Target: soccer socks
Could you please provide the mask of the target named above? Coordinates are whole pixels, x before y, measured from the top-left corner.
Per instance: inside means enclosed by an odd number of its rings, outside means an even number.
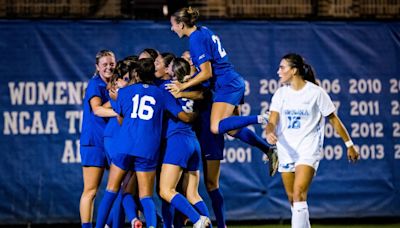
[[[171,206],[172,205],[181,212],[185,215],[194,223],[196,222],[200,219],[200,215],[187,200],[184,196],[179,193],[178,193],[172,198],[171,202]]]
[[[128,193],[123,193],[122,198],[122,204],[127,218],[130,223],[133,219],[137,218],[137,206],[134,199],[133,198],[132,194]]]
[[[122,200],[123,194],[121,189],[118,193],[117,197],[114,202],[113,205],[113,207],[109,216],[110,217],[112,217],[112,226],[110,227],[120,228],[118,227],[123,227],[125,222],[125,216],[124,209],[122,204]]]
[[[92,223],[90,222],[88,223],[84,223],[80,224],[82,225],[82,228],[92,228]]]
[[[224,202],[222,194],[219,189],[215,189],[213,190],[208,192],[209,195],[211,199],[212,203],[213,210],[217,221],[217,224],[218,228],[225,228],[225,215]]]
[[[143,207],[144,216],[146,221],[146,227],[151,227],[155,228],[157,224],[157,221],[156,210],[154,202],[151,196],[147,196],[149,197],[140,198],[140,201]]]
[[[250,145],[258,148],[264,153],[266,153],[269,149],[270,145],[263,139],[257,135],[252,131],[247,128],[242,128],[237,131],[237,132],[233,137],[237,138]]]
[[[292,216],[291,222],[292,228],[308,228],[310,227],[309,216],[308,206],[306,201],[301,201],[303,202],[295,202],[293,203]]]
[[[199,214],[207,217],[211,217],[209,216],[209,212],[208,209],[205,203],[203,202],[205,201],[200,201],[195,204],[194,205],[195,209],[199,212]]]
[[[223,134],[231,130],[239,129],[247,126],[252,124],[256,124],[259,123],[258,118],[258,116],[253,116],[232,116],[224,119],[219,122],[218,131],[219,134]]]
[[[208,209],[205,203],[203,202],[205,201],[200,201],[195,204],[194,205],[195,209],[200,213],[198,214],[205,216],[209,218],[210,217]],[[212,225],[211,222],[209,227],[212,228]]]
[[[98,213],[96,223],[96,228],[104,228],[105,225],[110,211],[113,204],[116,198],[118,193],[117,192],[113,192],[106,190],[104,194],[103,198],[100,204],[98,209]]]
[[[164,228],[168,228],[173,227],[173,223],[174,217],[175,208],[170,204],[167,201],[163,200],[162,200],[162,210],[161,210],[163,221],[163,226]]]

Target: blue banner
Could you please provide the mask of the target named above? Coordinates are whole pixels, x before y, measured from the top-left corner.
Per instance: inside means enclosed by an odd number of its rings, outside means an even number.
[[[330,124],[326,124],[324,156],[310,189],[308,202],[312,219],[325,218],[400,217],[400,209],[400,22],[285,22],[249,21],[229,22],[213,21],[204,24],[219,35],[231,61],[246,80],[246,103],[241,107],[243,115],[257,114],[268,110],[272,94],[279,88],[277,69],[281,57],[288,52],[296,52],[304,56],[315,69],[321,85],[329,94],[338,108],[338,113],[360,151],[361,159],[356,166],[347,162],[345,146]],[[50,223],[79,222],[79,200],[83,186],[79,150],[82,99],[87,82],[95,70],[95,54],[102,49],[109,49],[115,52],[118,59],[138,53],[145,48],[154,48],[162,52],[172,52],[179,55],[187,48],[187,39],[180,40],[171,30],[168,22],[141,21],[50,21],[0,20],[0,88],[1,114],[0,127],[2,134],[0,141],[2,158],[0,162],[0,224],[13,223]],[[290,219],[290,209],[279,174],[272,178],[268,176],[268,167],[262,161],[262,153],[256,149],[226,136],[226,147],[221,173],[221,188],[224,193],[228,220]],[[264,135],[261,126],[250,126],[258,135]],[[208,197],[202,183],[201,194],[210,206]],[[103,184],[98,199],[102,196]]]

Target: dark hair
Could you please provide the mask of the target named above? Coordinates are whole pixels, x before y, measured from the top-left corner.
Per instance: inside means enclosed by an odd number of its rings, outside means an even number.
[[[115,54],[112,51],[104,49],[105,50],[100,50],[100,51],[96,53],[96,65],[98,64],[100,59],[103,57],[107,56],[111,56],[115,58]],[[95,75],[96,75],[100,72],[97,71],[97,68],[94,74]]]
[[[138,56],[136,55],[131,55],[133,56],[128,56],[123,59],[123,61],[137,61],[138,60]]]
[[[138,60],[138,65],[136,69],[136,73],[138,74],[138,77],[142,83],[147,84],[152,84],[155,78],[155,70],[154,61],[150,58],[146,58]]]
[[[131,73],[130,75],[131,68],[135,67],[137,64],[138,59],[137,56],[128,56],[122,60],[118,61],[115,70],[115,72],[120,75],[120,79],[121,78],[126,74],[129,73],[129,79],[130,81],[132,80]]]
[[[194,26],[196,22],[200,15],[199,11],[195,8],[193,8],[189,6],[190,7],[187,7],[180,9],[173,14],[172,15],[177,23],[181,23],[182,22],[190,28]]]
[[[183,58],[176,58],[173,60],[172,71],[174,72],[174,76],[176,77],[178,81],[182,83],[184,79],[185,76],[190,74],[190,64]]]
[[[168,67],[170,63],[174,60],[176,56],[174,54],[170,53],[162,53],[160,54],[163,59],[164,65],[164,67]]]
[[[144,53],[145,52],[149,54],[151,58],[152,60],[153,58],[153,64],[155,60],[159,54],[159,53],[156,49],[150,48],[146,48],[140,53]]]
[[[300,75],[303,79],[313,83],[317,85],[315,74],[313,69],[310,65],[306,63],[303,57],[298,54],[292,53],[290,53],[282,57],[282,59],[285,59],[288,63],[290,67],[295,68],[298,70],[298,75]]]

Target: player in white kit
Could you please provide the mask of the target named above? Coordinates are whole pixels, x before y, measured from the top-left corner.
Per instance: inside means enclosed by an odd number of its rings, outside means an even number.
[[[344,141],[348,149],[347,154],[348,159],[354,162],[359,158],[359,154],[356,150],[346,129],[339,118],[335,113],[335,108],[328,94],[320,87],[316,84],[314,73],[310,65],[307,64],[299,54],[288,54],[283,57],[280,63],[278,74],[281,81],[284,85],[278,89],[272,98],[270,109],[271,112],[269,122],[266,128],[267,141],[271,144],[276,143],[278,151],[279,166],[278,170],[281,174],[285,190],[292,207],[292,219],[291,223],[293,228],[305,228],[310,227],[309,216],[307,201],[307,193],[312,180],[323,154],[323,148],[325,117],[328,117],[334,128]]]

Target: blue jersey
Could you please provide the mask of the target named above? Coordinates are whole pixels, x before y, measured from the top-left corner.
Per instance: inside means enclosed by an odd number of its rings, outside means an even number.
[[[86,89],[85,96],[83,102],[83,113],[82,128],[80,140],[80,144],[83,146],[92,146],[103,147],[103,133],[109,118],[101,117],[96,116],[90,106],[90,100],[94,97],[100,97],[102,104],[106,103],[110,99],[106,89],[106,84],[99,75],[97,75],[90,79]]]
[[[196,136],[192,128],[192,124],[183,122],[176,117],[171,115],[167,115],[168,119],[167,121],[166,138],[167,138],[174,134],[178,132],[184,134],[192,136]],[[178,98],[180,99],[176,99],[176,100],[179,104],[184,112],[188,113],[192,113],[193,111],[194,101],[190,99],[184,98]],[[160,89],[165,89],[165,84],[171,83],[171,80],[164,80],[159,86]]]
[[[189,38],[190,48],[190,53],[193,63],[198,71],[200,71],[200,65],[208,61],[211,63],[212,69],[212,74],[211,83],[213,84],[216,82],[224,84],[231,81],[233,79],[241,76],[235,72],[232,64],[228,61],[228,57],[226,52],[221,43],[219,37],[215,35],[212,31],[205,27],[199,26],[196,31],[191,34]]]
[[[182,110],[173,97],[167,91],[159,89],[158,86],[139,83],[125,87],[119,90],[118,97],[114,110],[124,118],[121,128],[114,142],[115,148],[114,147],[115,152],[127,154],[152,160],[158,159],[160,143],[162,136],[162,124],[165,110],[168,110],[173,116],[177,116]]]

